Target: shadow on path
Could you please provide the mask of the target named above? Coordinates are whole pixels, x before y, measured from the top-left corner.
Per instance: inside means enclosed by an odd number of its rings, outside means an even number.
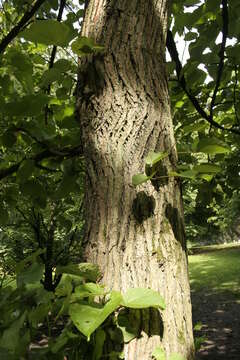
[[[195,332],[194,337],[204,337],[205,339],[196,355],[196,360],[240,360],[240,298],[229,292],[211,294],[207,294],[199,291],[197,292],[192,292],[193,320],[194,325],[201,322],[202,326],[201,330]]]

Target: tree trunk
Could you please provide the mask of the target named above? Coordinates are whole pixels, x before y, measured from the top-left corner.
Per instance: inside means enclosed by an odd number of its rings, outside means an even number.
[[[85,255],[87,260],[99,264],[103,274],[102,282],[109,288],[124,291],[131,287],[146,287],[159,291],[165,299],[166,309],[161,313],[163,328],[158,313],[150,311],[144,315],[144,330],[141,338],[131,342],[124,348],[125,360],[149,360],[155,347],[163,344],[168,359],[171,352],[181,353],[187,359],[193,359],[193,345],[191,308],[181,199],[179,185],[176,179],[170,178],[164,181],[150,182],[136,188],[132,187],[132,176],[144,170],[144,159],[150,151],[167,151],[170,155],[163,160],[162,175],[175,168],[177,158],[171,118],[166,74],[164,65],[165,55],[165,43],[169,0],[90,0],[85,15],[82,31],[83,36],[91,37],[98,43],[104,45],[103,53],[90,55],[80,59],[78,94],[78,105],[87,170],[85,207],[86,211]]]

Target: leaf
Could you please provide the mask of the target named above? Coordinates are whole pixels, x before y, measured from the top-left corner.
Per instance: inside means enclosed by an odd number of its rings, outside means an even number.
[[[196,147],[196,152],[201,152],[209,154],[214,154],[229,153],[230,151],[230,149],[226,144],[219,140],[215,138],[204,138],[199,141]]]
[[[77,286],[75,289],[74,296],[75,294],[76,298],[82,298],[92,296],[101,296],[106,294],[106,291],[104,290],[104,286],[93,283],[85,283],[85,284]]]
[[[95,43],[94,39],[85,37],[80,37],[72,43],[71,47],[73,52],[80,56],[82,56],[90,54],[96,52],[103,51],[104,49],[104,47]]]
[[[58,69],[54,67],[54,68],[49,69],[44,72],[42,76],[41,82],[41,86],[44,87],[46,87],[56,81],[59,81],[63,79],[64,78],[61,71]]]
[[[182,172],[178,172],[172,171],[167,174],[170,176],[174,176],[179,177],[188,178],[192,179],[196,177],[197,173],[197,171],[189,169],[189,170],[184,171]]]
[[[15,321],[5,330],[4,331],[0,340],[0,347],[14,351],[17,347],[20,339],[19,336],[20,336],[19,332],[23,325],[26,317],[26,312],[24,312],[21,316],[20,318]]]
[[[3,226],[7,224],[9,220],[9,215],[7,209],[5,207],[1,206],[0,209],[0,225]]]
[[[78,329],[81,332],[86,336],[88,340],[89,340],[92,333],[105,321],[107,317],[117,309],[120,305],[122,301],[122,295],[118,292],[112,290],[110,299],[103,308],[98,308],[100,307],[96,305],[74,304],[70,305],[69,314],[74,324]]]
[[[40,206],[43,206],[44,208],[44,202],[46,201],[46,197],[45,190],[43,186],[38,180],[34,178],[35,179],[30,179],[25,182],[22,184],[21,185],[21,190],[22,194],[29,197],[34,201],[38,201]]]
[[[95,340],[95,344],[94,349],[93,356],[92,360],[98,360],[102,358],[103,350],[104,343],[106,339],[106,334],[104,330],[100,328],[96,331]]]
[[[206,163],[204,164],[197,165],[193,167],[193,170],[198,172],[199,173],[207,173],[205,174],[212,173],[217,173],[221,171],[221,167],[217,165]]]
[[[65,197],[70,193],[75,191],[75,189],[78,190],[77,183],[76,184],[77,177],[76,179],[76,174],[68,174],[68,173],[64,175],[62,180],[58,187],[53,195],[53,198],[56,199],[60,199]]]
[[[126,307],[137,309],[141,309],[150,307],[154,307],[158,308],[165,309],[165,304],[164,300],[161,295],[157,292],[151,289],[141,288],[130,288],[123,296],[123,300],[122,305]]]
[[[76,275],[82,277],[86,280],[95,281],[99,278],[100,274],[100,271],[98,266],[94,264],[90,263],[81,263],[79,264],[71,264],[64,266],[57,266],[56,271],[58,274],[62,273]]]
[[[157,163],[169,155],[168,154],[167,152],[150,152],[145,159],[145,163],[148,165],[152,166]]]
[[[131,318],[129,313],[125,314],[122,314],[121,312],[118,314],[117,323],[118,326],[122,332],[124,343],[128,343],[139,335],[139,329],[135,319],[136,318],[132,319]]]
[[[194,326],[194,330],[197,331],[201,331],[201,330],[203,326],[202,322],[200,322],[196,323],[196,325]]]
[[[182,355],[175,353],[174,353],[170,355],[169,360],[186,360]]]
[[[44,265],[36,262],[29,267],[23,271],[17,274],[17,286],[19,287],[25,284],[32,284],[40,281],[42,278],[43,277]]]
[[[57,10],[58,8],[58,0],[48,0],[48,1],[54,10]]]
[[[132,184],[135,186],[137,186],[148,181],[148,180],[152,178],[150,176],[146,176],[145,174],[140,173],[135,175],[132,178]]]
[[[31,24],[29,28],[21,32],[19,36],[23,37],[26,40],[47,45],[53,45],[60,46],[64,47],[68,45],[69,41],[71,40],[70,35],[70,28],[66,25],[55,20],[49,20],[37,20]]]
[[[51,347],[51,352],[55,353],[54,354],[58,353],[61,348],[71,339],[75,339],[79,337],[77,334],[75,334],[67,329],[68,328],[64,328],[61,334],[57,338],[53,345]]]
[[[2,110],[4,115],[15,116],[30,116],[39,115],[40,112],[43,111],[44,107],[48,102],[49,101],[49,97],[47,95],[39,93],[40,94],[28,95],[27,95],[23,97],[16,101],[7,103],[4,106]]]
[[[23,162],[19,168],[17,173],[17,177],[21,182],[25,182],[32,174],[34,170],[34,161],[29,159]]]
[[[64,59],[61,59],[57,60],[54,64],[54,68],[57,69],[63,73],[67,73],[65,72],[75,69],[74,66],[75,66],[70,60]]]
[[[164,360],[166,359],[164,350],[162,348],[158,347],[156,347],[153,352],[152,355],[156,360]]]
[[[16,135],[13,131],[9,130],[6,130],[1,137],[1,142],[3,146],[7,147],[11,147],[15,144],[17,140],[17,136]]]
[[[205,130],[208,126],[208,124],[203,121],[202,121],[198,123],[192,123],[194,124],[187,125],[182,128],[181,128],[184,133],[184,135],[189,135],[187,134],[194,132],[192,131],[197,131],[199,132]]]

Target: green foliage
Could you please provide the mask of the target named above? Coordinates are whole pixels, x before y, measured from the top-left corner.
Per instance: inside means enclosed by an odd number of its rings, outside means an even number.
[[[72,360],[76,355],[81,359],[89,358],[98,360],[105,356],[112,356],[106,345],[109,342],[123,345],[124,337],[122,333],[123,325],[120,318],[123,308],[146,308],[151,306],[163,309],[163,301],[159,294],[148,289],[129,289],[125,295],[115,291],[108,291],[101,285],[86,282],[89,276],[88,269],[94,267],[89,264],[79,264],[79,269],[83,269],[73,276],[62,277],[61,281],[56,288],[55,292],[47,292],[39,281],[42,276],[41,257],[43,251],[38,251],[31,256],[19,263],[17,274],[18,281],[16,289],[5,287],[0,288],[1,299],[0,304],[0,310],[3,315],[0,325],[0,354],[11,359],[18,359],[20,355],[24,358],[28,352],[39,359],[54,358],[54,353],[59,357],[67,356]],[[30,346],[47,336],[47,347],[38,346],[30,351]],[[129,329],[129,317],[125,316],[125,326]],[[121,357],[121,351],[119,354],[115,353],[116,359]],[[129,341],[138,336],[135,332]],[[41,324],[48,323],[47,329]],[[118,337],[113,337],[114,332],[118,333]],[[72,269],[72,266],[66,266],[64,272],[68,268]],[[75,286],[76,280],[81,285]]]
[[[222,9],[220,1],[207,1],[201,2],[192,0],[188,2],[182,1],[174,1],[172,8],[172,33],[183,37],[189,50],[190,57],[182,62],[181,73],[176,76],[176,64],[174,59],[168,63],[170,92],[179,159],[178,169],[172,174],[182,179],[187,236],[189,240],[206,241],[210,242],[219,237],[219,233],[224,232],[226,240],[232,229],[228,216],[232,219],[233,210],[229,208],[233,194],[239,193],[239,174],[236,156],[239,152],[239,134],[240,130],[239,113],[239,61],[237,54],[237,50],[239,46],[239,23],[234,15],[239,9],[239,4],[237,0],[227,2],[227,9]],[[220,48],[224,46],[222,32],[226,38],[225,50],[220,53]],[[234,213],[235,221],[231,222],[236,224],[239,214]],[[215,123],[207,122],[211,116]],[[228,215],[223,217],[224,208]],[[188,6],[194,6],[189,13]],[[219,170],[214,173],[214,165]],[[181,52],[179,58],[181,62]]]
[[[75,27],[83,15],[83,9],[71,1],[66,2],[71,10],[64,21],[58,17],[60,1],[48,0],[38,10],[0,56],[0,129],[0,174],[1,182],[0,195],[1,205],[0,212],[1,290],[0,310],[4,320],[0,324],[0,358],[17,359],[25,356],[30,344],[36,342],[39,335],[49,338],[47,348],[31,350],[34,357],[39,359],[64,357],[101,359],[109,339],[128,342],[140,335],[135,323],[123,310],[156,307],[164,310],[165,304],[160,295],[149,289],[131,289],[125,294],[108,291],[96,283],[99,278],[99,270],[92,264],[80,263],[83,225],[82,211],[84,168],[82,157],[81,130],[75,108],[74,92],[76,87],[77,57],[104,52],[104,48],[92,39],[79,36]],[[190,57],[182,67],[180,75],[177,79],[174,60],[168,63],[170,92],[179,159],[177,168],[170,168],[169,161],[171,149],[166,152],[150,152],[144,162],[144,173],[133,175],[132,184],[139,187],[149,180],[156,189],[165,184],[169,177],[178,177],[182,181],[187,235],[192,240],[205,238],[222,232],[239,237],[239,193],[240,181],[239,155],[239,135],[228,130],[240,130],[239,72],[239,50],[240,26],[236,15],[239,11],[239,2],[235,0],[228,2],[229,21],[226,36],[228,40],[224,53],[222,75],[219,70],[221,61],[220,44],[215,41],[223,30],[222,9],[219,1],[173,1],[172,12],[172,33],[183,36],[189,47]],[[29,8],[31,2],[22,0],[9,0],[0,10],[2,35],[6,36]],[[152,355],[157,359],[164,358],[161,348],[157,348]],[[109,353],[109,357],[123,358],[121,345],[121,350]],[[203,111],[201,115],[188,94],[196,99]],[[16,278],[16,288],[7,287],[6,282]],[[207,122],[204,111],[209,117],[212,111],[215,124]],[[51,334],[57,326],[59,336],[55,337]],[[186,84],[184,92],[181,82],[184,76]],[[172,354],[171,359],[181,359],[178,355]],[[189,6],[195,6],[191,13],[187,12]],[[47,332],[41,324],[48,324]]]
[[[55,20],[47,19],[45,20],[37,20],[32,24],[31,24],[29,28],[20,33],[20,36],[27,40],[32,42],[39,43],[47,45],[55,45],[59,46],[66,47],[72,39],[76,33],[70,34],[70,28],[65,24],[59,22]]]

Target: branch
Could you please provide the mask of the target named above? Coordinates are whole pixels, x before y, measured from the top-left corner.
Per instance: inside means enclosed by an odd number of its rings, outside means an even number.
[[[22,29],[24,26],[32,17],[38,10],[45,1],[46,0],[37,0],[35,3],[35,4],[30,10],[26,12],[18,23],[3,39],[0,44],[0,54],[4,52],[6,48],[16,37]]]
[[[53,157],[57,157],[61,159],[75,157],[83,154],[82,152],[82,148],[80,147],[76,147],[72,148],[69,148],[63,149],[60,151],[51,149],[47,149],[31,157],[28,158],[36,163],[38,163],[44,159],[50,158]],[[22,160],[4,169],[0,169],[0,180],[1,180],[11,175],[17,171],[22,163],[26,158],[23,158]]]
[[[190,89],[188,90],[185,78],[182,69],[182,65],[179,59],[179,57],[175,42],[174,41],[172,32],[168,29],[167,36],[166,45],[171,57],[172,61],[174,61],[176,66],[177,79],[184,92],[185,92],[189,99],[192,103],[196,110],[200,115],[201,117],[207,121],[213,126],[219,129],[231,132],[240,135],[240,131],[232,128],[226,128],[216,122],[213,118],[213,114],[207,114],[207,113],[202,107],[199,102],[197,98],[192,94]],[[217,89],[218,91],[219,86],[219,82]],[[220,78],[221,80],[221,75]]]
[[[237,107],[237,98],[236,94],[238,82],[238,70],[236,65],[235,64],[234,73],[235,71],[235,76],[234,91],[234,108],[236,119],[238,123],[239,124],[240,124],[240,120],[238,116]]]
[[[52,49],[52,50],[49,63],[49,69],[53,68],[56,55],[57,51],[57,47],[55,44]],[[58,22],[61,22],[64,9],[64,8],[66,4],[66,0],[61,0],[58,14],[57,19]],[[45,110],[45,123],[47,126],[48,120],[49,109],[48,105],[46,105]],[[46,93],[49,95],[51,91],[51,84],[49,84],[47,88],[47,89]]]
[[[220,60],[219,60],[217,76],[215,87],[212,98],[210,108],[210,117],[213,118],[213,110],[216,99],[217,93],[219,89],[220,84],[224,66],[224,56],[228,31],[228,7],[227,0],[222,0],[222,23],[223,21],[222,30],[222,40],[221,47],[219,53]]]
[[[58,14],[57,19],[58,22],[61,22],[64,9],[66,5],[66,0],[61,0]],[[53,67],[55,59],[57,48],[57,47],[58,46],[54,45],[52,51],[49,63],[49,69],[51,69]],[[50,93],[50,88],[49,90]],[[50,85],[48,86],[50,87]]]

